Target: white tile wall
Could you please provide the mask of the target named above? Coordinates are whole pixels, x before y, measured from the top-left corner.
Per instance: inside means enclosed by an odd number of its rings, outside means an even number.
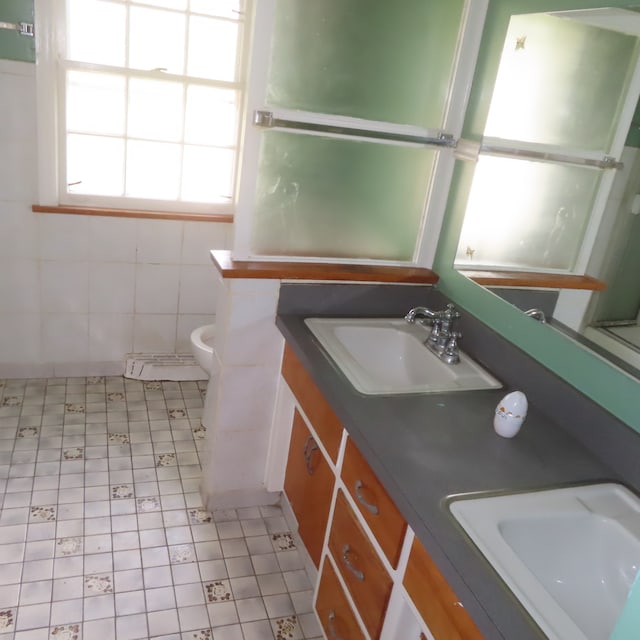
[[[230,491],[255,490],[264,486],[264,462],[267,454],[269,431],[261,428],[248,431],[229,432],[218,434],[211,445],[219,451],[209,468],[211,475],[209,479],[215,488],[215,494],[220,495]]]
[[[47,313],[42,315],[42,353],[44,361],[56,364],[67,363],[81,363],[89,361],[89,318],[88,313]]]
[[[216,311],[215,300],[216,278],[215,269],[210,265],[182,265],[180,273],[179,302],[179,313],[184,314],[209,314],[214,315]]]
[[[217,429],[222,432],[255,430],[265,423],[265,407],[272,405],[275,397],[278,377],[278,366],[225,366],[220,374],[217,422]]]
[[[182,260],[183,264],[193,264],[210,265],[210,257],[209,253],[211,248],[230,247],[232,238],[232,225],[203,223],[204,222],[191,222],[184,226],[182,253]]]
[[[109,263],[99,262],[89,264],[89,311],[93,313],[133,314],[134,310],[135,282],[135,265],[124,263]]]
[[[42,215],[38,216],[39,238],[39,259],[46,260],[87,261],[90,254],[89,245],[89,218],[84,216],[67,215],[63,214],[49,215]]]
[[[87,262],[45,261],[40,261],[42,312],[71,312],[89,314],[89,271]]]
[[[56,371],[72,371],[77,375],[114,374],[114,366],[124,365],[124,356],[131,351],[188,352],[191,329],[213,321],[216,310],[215,272],[209,256],[210,248],[230,248],[232,224],[132,219],[56,214],[32,214],[31,205],[37,201],[37,155],[34,65],[0,60],[0,267],[0,377],[51,376]]]
[[[175,314],[154,314],[136,313],[134,317],[134,330],[133,351],[137,353],[150,353],[154,352],[165,353],[170,353],[174,352],[174,346],[176,342],[177,318]]]
[[[138,221],[137,232],[137,261],[141,263],[162,264],[178,264],[181,258],[182,236],[182,229],[183,223],[176,221],[151,220]]]
[[[41,338],[40,334],[41,314],[37,313],[2,313],[1,317],[0,344],[0,352],[4,361],[23,365],[38,362],[41,349]]]
[[[89,359],[93,362],[116,362],[122,359],[122,354],[133,352],[134,318],[133,314],[119,313],[91,313],[89,317]]]
[[[136,263],[136,226],[138,221],[135,219],[102,217],[89,217],[89,244],[91,248],[89,260],[95,262],[123,262],[132,264]]]
[[[0,299],[1,303],[0,309],[13,312],[40,312],[40,301],[38,287],[38,267],[36,261],[21,259],[9,259],[0,261]],[[5,242],[10,240],[6,238]]]
[[[135,312],[140,313],[152,313],[177,314],[178,306],[180,271],[180,267],[176,265],[138,264],[136,268],[136,281]]]
[[[36,156],[35,145],[32,140],[13,140],[4,138],[2,142],[2,152],[0,156],[0,176],[2,176],[2,195],[4,199],[14,201],[32,201],[36,194],[36,182],[33,168],[36,164]]]
[[[201,488],[202,493],[209,506],[223,507],[228,499],[240,503],[246,495],[254,501],[268,499],[269,493],[265,484],[270,432],[275,403],[277,383],[283,347],[283,339],[274,325],[280,282],[276,280],[223,279],[217,275],[216,352],[220,368],[216,375],[210,377],[202,420],[208,431],[208,450]]]
[[[0,239],[11,239],[11,242],[3,242],[0,261],[11,258],[20,258],[34,260],[38,258],[37,245],[37,223],[36,216],[31,211],[30,206],[22,202],[6,202],[0,201]]]

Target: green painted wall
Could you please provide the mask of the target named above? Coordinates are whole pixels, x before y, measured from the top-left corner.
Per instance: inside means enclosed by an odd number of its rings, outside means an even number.
[[[638,382],[549,327],[538,323],[526,317],[516,308],[457,273],[452,267],[474,168],[472,163],[458,162],[434,268],[441,276],[439,287],[442,291],[493,328],[629,425],[640,432],[640,390]],[[490,0],[483,39],[464,129],[466,138],[478,141],[482,136],[505,34],[510,16],[517,13],[593,8],[604,5],[624,7],[632,5],[630,0],[610,0],[606,3],[596,0]]]
[[[35,39],[31,37],[23,36],[16,32],[5,30],[0,30],[0,59],[5,59],[29,62],[35,62]],[[33,0],[0,0],[0,22],[5,22],[16,23],[23,22],[34,23],[34,4]]]

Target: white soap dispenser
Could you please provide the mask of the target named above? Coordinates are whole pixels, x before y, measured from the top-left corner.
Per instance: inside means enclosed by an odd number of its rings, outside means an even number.
[[[506,395],[498,404],[495,411],[494,422],[494,428],[497,434],[503,437],[509,438],[513,437],[518,433],[527,414],[528,406],[527,398],[523,392],[519,391],[515,391]]]

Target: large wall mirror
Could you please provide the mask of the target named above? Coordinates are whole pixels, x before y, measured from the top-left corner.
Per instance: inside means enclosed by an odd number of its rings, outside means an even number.
[[[621,8],[592,9],[516,15],[509,20],[456,254],[456,268],[480,270],[519,270],[566,274],[587,273],[608,285],[606,291],[562,291],[551,311],[555,326],[564,327],[593,341],[603,353],[608,349],[619,364],[640,369],[640,291],[639,254],[640,167],[630,132],[640,93],[640,13]]]
[[[464,147],[465,157],[458,165],[436,268],[443,277],[443,288],[486,318],[531,353],[640,431],[640,418],[628,416],[640,409],[638,386],[640,374],[640,325],[640,132],[638,128],[640,87],[640,12],[633,10],[629,0],[611,0],[606,8],[588,0],[491,0],[463,136],[472,143]],[[483,271],[490,272],[505,270],[556,276],[588,274],[607,284],[606,290],[560,289],[547,305],[548,323],[543,326],[521,313],[528,299],[534,308],[539,290],[514,297],[513,290],[492,287],[485,281],[483,289],[521,306],[517,313],[488,295],[482,297],[476,284],[462,281],[464,273]],[[610,382],[602,384],[603,371]]]

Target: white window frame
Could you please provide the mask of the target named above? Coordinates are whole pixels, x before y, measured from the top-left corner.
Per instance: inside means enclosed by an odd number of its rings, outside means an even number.
[[[406,265],[412,265],[430,268],[433,264],[448,197],[455,161],[452,149],[439,149],[431,182],[426,193],[426,203],[419,235],[412,260],[408,262],[337,258],[256,254],[252,251],[251,244],[255,205],[261,132],[253,123],[253,112],[267,109],[277,117],[290,118],[295,114],[282,110],[278,111],[264,106],[276,0],[260,0],[255,5],[254,24],[261,26],[254,31],[250,57],[250,68],[242,145],[242,170],[240,178],[233,250],[234,258],[238,260],[280,260],[312,262]],[[452,79],[442,129],[457,140],[461,133],[489,0],[466,0],[458,39]],[[388,123],[377,123],[384,130],[397,133],[409,133],[430,137],[435,132],[414,127],[393,126]],[[341,127],[353,126],[356,119],[322,114],[320,118],[326,123]],[[376,129],[376,123],[369,123],[369,129]]]
[[[248,53],[248,41],[251,31],[252,0],[245,0],[246,13],[244,26],[240,33],[237,81],[234,86],[240,93],[236,147],[233,171],[233,195],[228,203],[210,203],[129,197],[113,197],[68,192],[65,180],[66,167],[65,146],[65,66],[60,54],[65,50],[66,16],[66,0],[35,0],[35,29],[37,45],[36,75],[37,97],[38,155],[38,204],[45,206],[74,206],[88,208],[96,208],[204,214],[235,214],[240,169],[241,143],[241,130],[244,117],[242,109],[245,103]],[[215,85],[215,81],[210,81],[206,85]]]

